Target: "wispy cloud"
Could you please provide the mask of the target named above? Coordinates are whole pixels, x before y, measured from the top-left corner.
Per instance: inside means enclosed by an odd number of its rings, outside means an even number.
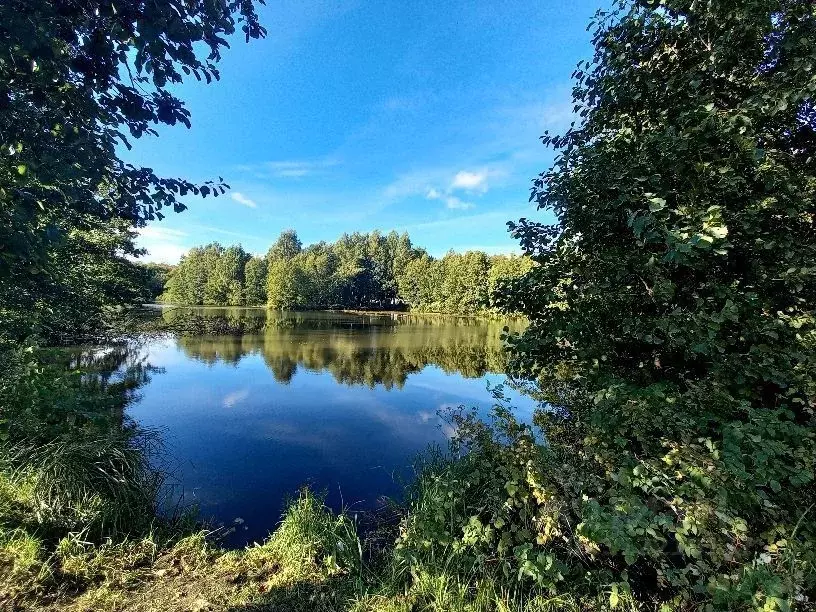
[[[257,208],[257,203],[240,192],[236,191],[230,193],[230,198],[234,201],[250,208]]]
[[[138,229],[137,245],[148,252],[141,260],[145,261],[175,264],[188,249],[184,244],[184,240],[189,235],[185,232],[163,227],[154,224]]]
[[[225,408],[232,408],[236,405],[244,400],[248,397],[250,392],[248,388],[232,392],[226,395],[222,401],[222,406]]]
[[[182,238],[188,235],[187,232],[182,231],[169,228],[160,227],[156,225],[148,225],[137,230],[140,237],[145,238],[171,240]]]
[[[475,191],[486,192],[488,188],[487,184],[488,172],[485,170],[475,172],[462,170],[455,175],[450,186],[451,190],[460,189],[470,191]]]
[[[455,210],[465,210],[474,207],[473,203],[464,201],[454,195],[441,193],[436,188],[430,188],[426,194],[426,199],[433,200],[439,200],[443,201],[448,209]]]
[[[488,177],[493,173],[499,175],[499,171],[492,172],[486,168],[477,171],[467,170],[460,170],[454,173],[449,171],[428,173],[427,178],[433,176],[436,186],[424,186],[425,198],[429,200],[438,200],[444,203],[448,210],[467,210],[476,206],[473,202],[462,199],[456,192],[465,192],[472,195],[484,195],[488,190]],[[421,183],[416,180],[422,175],[403,177],[389,186],[396,197],[410,195],[415,192]],[[448,176],[447,180],[443,181],[439,176]],[[437,186],[445,182],[446,187]]]
[[[450,168],[430,168],[401,175],[384,188],[384,195],[389,199],[399,199],[422,194],[428,199],[437,199],[441,200],[457,191],[465,191],[472,194],[486,194],[489,188],[488,181],[489,176],[499,177],[505,172],[498,168],[483,168],[479,170],[454,170]]]
[[[493,228],[503,227],[507,221],[514,220],[529,213],[529,207],[509,207],[488,212],[484,212],[458,217],[446,218],[400,225],[395,228],[399,231],[430,230],[437,231],[442,235],[448,234],[452,231],[457,231],[464,227],[472,229]]]
[[[455,196],[447,196],[445,199],[446,208],[454,210],[464,210],[472,208],[474,205],[473,203],[464,201]]]
[[[261,237],[249,234],[227,230],[220,228],[207,225],[195,224],[189,227],[193,229],[220,234],[232,237],[241,238],[251,240],[261,240]]]
[[[312,160],[278,160],[262,162],[256,164],[244,165],[239,166],[238,169],[251,173],[257,178],[266,179],[297,179],[320,174],[325,174],[331,168],[338,165],[339,161],[333,158],[323,158]]]

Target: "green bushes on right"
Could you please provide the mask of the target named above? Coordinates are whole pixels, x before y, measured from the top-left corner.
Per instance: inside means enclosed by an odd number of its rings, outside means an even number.
[[[463,465],[479,469],[464,474],[487,503],[451,487],[456,517],[447,530],[464,553],[507,569],[509,576],[563,592],[605,594],[611,608],[627,597],[649,610],[806,609],[814,606],[816,529],[816,199],[816,3],[793,0],[633,0],[598,16],[593,28],[594,58],[576,68],[573,95],[578,121],[563,135],[543,137],[558,153],[553,167],[535,180],[531,199],[556,217],[552,226],[523,219],[510,228],[537,266],[503,292],[506,306],[527,316],[531,323],[522,334],[509,335],[511,373],[519,380],[531,380],[545,405],[534,416],[537,433],[504,417],[490,431],[476,425],[462,431],[472,450]],[[456,467],[444,473],[461,477]]]

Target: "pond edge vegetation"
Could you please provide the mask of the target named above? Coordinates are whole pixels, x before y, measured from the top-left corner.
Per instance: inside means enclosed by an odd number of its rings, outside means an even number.
[[[229,36],[240,27],[248,41],[265,35],[250,0],[182,4],[164,12],[122,0],[101,3],[96,13],[77,3],[11,0],[0,5],[0,156],[0,328],[1,354],[0,604],[12,608],[399,610],[806,610],[814,608],[816,568],[816,281],[816,4],[797,0],[630,0],[598,14],[591,27],[595,55],[573,73],[576,122],[563,135],[543,137],[558,153],[553,166],[534,181],[531,200],[558,219],[553,226],[523,219],[509,227],[535,265],[501,290],[498,304],[531,320],[523,334],[509,337],[509,374],[550,407],[536,413],[534,427],[518,424],[499,396],[491,423],[464,410],[455,416],[459,434],[450,454],[424,464],[385,547],[369,546],[352,516],[330,514],[312,492],[299,496],[267,543],[241,551],[219,552],[182,520],[174,524],[156,520],[156,477],[145,465],[145,437],[123,411],[134,390],[151,375],[146,364],[123,362],[112,346],[93,363],[65,364],[65,354],[42,346],[106,338],[102,324],[145,294],[144,277],[133,262],[135,230],[171,210],[181,212],[186,194],[215,197],[228,189],[222,180],[198,185],[126,163],[116,156],[116,143],[155,133],[154,124],[189,124],[189,113],[168,87],[190,76],[217,81],[217,62]],[[283,304],[317,305],[291,265],[276,264]],[[195,55],[196,42],[210,48],[206,60]],[[217,290],[229,297],[235,286],[219,283]]]

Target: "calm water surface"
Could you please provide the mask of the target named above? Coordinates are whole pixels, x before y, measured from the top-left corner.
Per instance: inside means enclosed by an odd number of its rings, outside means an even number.
[[[279,520],[286,498],[304,484],[326,491],[331,507],[372,508],[381,496],[398,496],[411,473],[412,460],[432,444],[444,446],[452,429],[439,412],[462,404],[487,410],[493,402],[486,385],[504,382],[500,334],[504,323],[448,317],[330,313],[273,313],[258,309],[170,309],[162,314],[167,319],[197,317],[222,325],[231,334],[189,333],[150,342],[146,348],[150,364],[164,369],[139,391],[139,399],[129,409],[130,416],[143,425],[161,430],[165,450],[184,501],[199,504],[202,516],[229,526],[241,518],[227,543],[233,546],[264,538]],[[522,419],[532,411],[528,401],[517,397]]]

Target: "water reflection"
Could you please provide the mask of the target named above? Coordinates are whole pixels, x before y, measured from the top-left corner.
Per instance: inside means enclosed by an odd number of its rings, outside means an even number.
[[[161,313],[176,334],[148,345],[150,362],[166,371],[142,389],[141,399],[128,412],[142,424],[164,430],[165,446],[177,460],[176,474],[183,487],[186,501],[199,503],[202,514],[228,524],[239,516],[244,522],[228,543],[238,545],[263,538],[279,519],[285,497],[305,483],[328,492],[328,504],[335,506],[372,507],[382,495],[399,496],[404,481],[412,476],[412,460],[432,444],[444,445],[451,432],[439,409],[465,404],[485,410],[493,403],[485,384],[503,382],[502,323],[462,318],[324,313],[282,314],[256,309],[177,309]]]
[[[164,319],[179,330],[178,346],[191,358],[210,364],[218,362],[237,364],[248,355],[260,354],[278,383],[289,383],[300,366],[311,372],[329,371],[338,383],[403,388],[408,375],[421,371],[427,365],[437,366],[447,373],[473,378],[504,371],[505,359],[500,336],[504,323],[463,317],[457,318],[427,315],[328,313],[283,313],[258,309],[210,308],[206,309],[176,308],[163,312]]]

